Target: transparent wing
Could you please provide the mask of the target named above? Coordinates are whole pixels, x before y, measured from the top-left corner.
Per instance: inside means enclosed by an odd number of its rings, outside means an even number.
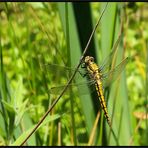
[[[49,64],[41,64],[41,69],[44,70],[45,69],[50,72],[53,72],[55,76],[57,73],[60,74],[61,76],[65,76],[68,80],[69,79],[71,74],[75,71],[75,68],[73,68],[65,66],[61,66],[57,64],[53,64],[47,63]],[[85,75],[87,73],[85,68],[82,68],[80,67],[77,72],[74,79],[77,80],[83,80],[83,75]]]
[[[72,86],[72,90],[76,90],[77,89],[80,95],[81,93],[81,95],[86,94],[92,92],[96,89],[95,88],[93,84],[95,83],[95,81],[90,79],[89,74],[85,68],[82,68],[80,67],[77,72],[74,78],[74,81],[80,82],[78,83],[74,83],[74,82],[68,86],[68,88],[66,92],[64,93],[69,93],[69,92]],[[69,79],[71,73],[72,74],[75,70],[75,68],[68,67],[64,66],[61,66],[56,64],[52,64],[48,63],[49,64],[39,64],[41,65],[41,69],[43,70],[45,69],[50,72],[53,73],[54,76],[58,74],[60,74],[59,76],[61,79],[61,76],[66,76],[67,79]],[[49,92],[47,93],[54,94],[60,94],[62,90],[63,90],[66,85],[67,84],[64,84],[59,86],[53,87],[47,91]],[[57,79],[59,78],[56,78],[56,81],[58,81]],[[85,75],[86,77],[83,76]],[[89,91],[88,89],[89,87]]]
[[[101,74],[103,75],[101,76],[103,85],[104,88],[109,86],[113,81],[114,83],[114,79],[115,81],[125,67],[129,60],[128,56],[127,58],[126,58],[118,65],[112,70],[105,74]]]
[[[75,90],[79,92],[79,94],[84,95],[82,94],[87,94],[91,92],[95,91],[95,84],[94,86],[95,81],[93,80],[91,80],[87,82],[86,81],[79,83],[74,83],[69,85],[65,93],[66,93],[66,94],[70,92],[71,89],[75,91]],[[60,85],[62,86],[58,86],[50,88],[48,92],[50,94],[60,94],[62,90],[63,90],[66,85]],[[90,88],[89,90],[87,89]]]
[[[49,70],[56,70],[54,69],[58,70],[66,72],[65,71],[65,70],[68,71],[74,71],[74,68],[67,67],[65,66],[61,66],[57,64],[53,64],[47,63],[49,64],[41,64],[41,68],[44,69],[45,68]]]
[[[99,66],[100,71],[104,73],[107,69],[108,71],[108,67],[109,68],[114,56],[116,51],[117,51],[117,47],[121,39],[121,35],[120,35],[117,40],[112,49],[111,52],[105,59],[102,63],[100,67]]]

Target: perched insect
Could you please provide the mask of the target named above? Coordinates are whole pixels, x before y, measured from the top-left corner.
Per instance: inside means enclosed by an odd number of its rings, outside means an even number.
[[[120,37],[119,37],[116,42],[112,50],[112,51],[107,58],[106,58],[101,66],[99,66],[94,62],[94,58],[90,56],[86,56],[83,61],[83,62],[76,75],[78,76],[78,75],[82,77],[88,76],[89,80],[87,81],[74,84],[70,84],[70,86],[77,86],[81,92],[82,88],[83,89],[82,93],[86,93],[84,87],[85,89],[85,85],[88,84],[90,88],[94,88],[94,85],[96,90],[103,110],[109,126],[111,126],[111,122],[109,117],[105,100],[104,95],[103,88],[108,87],[120,74],[125,67],[129,60],[129,58],[128,57],[124,59],[121,63],[114,68],[110,70],[107,72],[111,64],[111,62],[113,59],[114,55],[116,51],[117,46],[120,40]],[[43,66],[45,66],[48,67],[51,71],[56,70],[61,70],[65,72],[74,70],[68,67],[61,66],[54,64],[47,64]],[[52,94],[57,94],[61,92],[61,90],[66,86],[64,85],[61,86],[53,87],[48,91]],[[82,73],[82,69],[85,69],[85,73],[84,70]]]
[[[91,79],[93,80],[96,88],[97,92],[101,105],[102,108],[104,112],[106,118],[109,125],[111,126],[111,121],[110,121],[107,109],[106,104],[104,97],[102,82],[103,74],[102,75],[101,70],[94,61],[94,58],[89,56],[86,56],[84,62],[84,66],[87,70]],[[113,72],[115,76],[115,72],[118,71],[118,75],[120,71],[121,72],[122,69],[121,68],[127,63],[128,59],[127,57],[126,59],[121,62],[116,68],[109,72],[109,76],[110,78],[112,77],[113,79]]]

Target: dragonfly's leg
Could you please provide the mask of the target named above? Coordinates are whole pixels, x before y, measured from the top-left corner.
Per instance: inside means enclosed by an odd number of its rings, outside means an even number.
[[[79,74],[83,77],[86,77],[88,73],[87,72],[83,73],[79,71],[78,70]]]
[[[84,62],[81,64],[81,68],[86,68],[86,64]]]
[[[86,73],[82,75],[82,77],[86,77],[88,73]]]
[[[103,70],[104,66],[100,66],[99,69],[100,72]]]
[[[83,73],[79,71],[80,75],[83,77],[85,77],[87,74],[87,72]],[[81,68],[85,68],[86,70],[86,64],[84,62],[81,64]]]

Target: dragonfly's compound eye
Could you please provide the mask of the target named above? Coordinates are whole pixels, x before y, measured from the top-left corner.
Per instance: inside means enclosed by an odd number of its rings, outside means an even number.
[[[90,63],[88,62],[94,62],[94,58],[89,56],[86,56],[85,59],[85,63],[88,64]]]
[[[87,64],[90,58],[89,56],[86,56],[84,61],[85,63],[86,64]]]
[[[94,58],[92,57],[90,57],[90,61],[93,62],[94,62]]]

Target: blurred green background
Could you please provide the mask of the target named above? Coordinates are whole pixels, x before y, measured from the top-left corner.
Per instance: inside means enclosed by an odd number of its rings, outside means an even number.
[[[58,95],[53,95],[49,94],[50,87],[61,85],[67,82],[65,75],[66,71],[62,73],[55,69],[51,70],[45,67],[46,64],[51,63],[65,66],[74,67],[78,64],[81,54],[85,47],[92,31],[106,3],[49,3],[43,2],[30,3],[32,2],[19,3],[1,2],[0,5],[0,124],[0,145],[20,145],[57,97]],[[96,94],[88,92],[82,96],[78,91],[73,91],[61,97],[60,101],[56,105],[40,127],[29,139],[25,145],[148,145],[148,87],[148,82],[147,78],[148,70],[148,3],[128,2],[124,3],[109,3],[88,49],[87,55],[94,56],[95,60],[99,65],[103,60],[111,51],[113,45],[117,39],[123,21],[122,38],[118,49],[116,65],[118,64],[126,57],[130,57],[130,60],[126,67],[123,71],[119,79],[108,88],[105,92],[105,96],[109,115],[112,120],[112,126],[117,139],[113,136],[101,110],[99,101]]]

